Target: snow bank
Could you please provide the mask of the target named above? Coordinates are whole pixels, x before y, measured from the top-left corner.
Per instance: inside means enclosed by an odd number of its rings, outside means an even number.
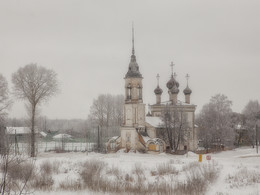
[[[188,153],[187,151],[187,156],[190,157],[198,157],[198,154],[195,153],[190,151]]]

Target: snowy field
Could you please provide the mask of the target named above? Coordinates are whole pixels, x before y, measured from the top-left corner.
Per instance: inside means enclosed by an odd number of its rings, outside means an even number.
[[[10,187],[17,192],[23,187],[25,179],[30,176],[24,192],[32,194],[47,195],[51,194],[58,195],[77,194],[81,195],[86,194],[172,194],[180,195],[185,194],[190,195],[194,194],[199,195],[203,194],[210,195],[260,195],[260,155],[256,153],[254,149],[246,147],[228,151],[210,154],[212,160],[206,160],[207,155],[203,155],[202,162],[197,162],[199,158],[197,154],[190,152],[184,155],[156,154],[126,153],[122,151],[112,154],[106,154],[79,152],[60,153],[50,152],[45,152],[39,153],[37,159],[33,159],[26,157],[27,160],[23,161],[19,160],[20,164],[9,164],[8,175]]]
[[[242,148],[234,150],[211,154],[211,161],[206,161],[206,155],[203,155],[203,163],[198,163],[198,155],[190,152],[188,154],[184,155],[152,154],[126,153],[105,154],[89,153],[41,153],[37,158],[37,166],[47,161],[52,163],[59,162],[59,171],[53,175],[54,185],[51,194],[104,194],[101,192],[95,192],[88,190],[80,190],[74,191],[58,189],[59,183],[78,181],[82,180],[80,176],[80,167],[85,161],[97,160],[103,162],[107,168],[103,175],[109,180],[114,180],[113,172],[109,173],[109,170],[119,170],[115,175],[134,175],[136,170],[139,170],[145,179],[141,180],[142,184],[149,183],[153,184],[159,181],[166,181],[168,184],[182,182],[188,178],[189,172],[185,171],[185,165],[187,170],[188,165],[195,164],[200,164],[200,166],[213,167],[217,170],[218,174],[215,180],[207,186],[205,194],[228,195],[226,194],[242,195],[246,194],[255,195],[260,194],[260,154],[257,155],[254,149],[248,148]],[[156,171],[160,165],[169,165],[175,169],[169,169],[174,172],[171,174],[164,173],[160,175]],[[40,195],[50,194],[50,192],[42,191],[37,191],[36,194],[42,194]],[[105,194],[115,194],[111,192]],[[172,192],[167,192],[170,194],[175,194]],[[134,181],[137,177],[133,176]]]

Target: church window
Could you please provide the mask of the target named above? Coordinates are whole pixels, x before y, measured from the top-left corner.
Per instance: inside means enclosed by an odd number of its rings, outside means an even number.
[[[138,85],[138,98],[141,99],[142,99],[142,89],[140,85]]]
[[[127,88],[127,99],[131,99],[131,85],[129,84]]]

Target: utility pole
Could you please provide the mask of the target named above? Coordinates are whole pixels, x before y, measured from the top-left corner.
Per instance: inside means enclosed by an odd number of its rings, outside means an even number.
[[[256,151],[258,154],[258,124],[257,126],[258,121],[260,118],[260,112],[257,113],[255,119],[256,117],[256,124],[255,128],[256,132]]]
[[[45,115],[44,127],[44,131],[46,132],[46,117]]]

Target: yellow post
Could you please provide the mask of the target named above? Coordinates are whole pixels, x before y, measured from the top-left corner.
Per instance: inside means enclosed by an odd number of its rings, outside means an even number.
[[[199,162],[202,162],[202,154],[199,154]]]

